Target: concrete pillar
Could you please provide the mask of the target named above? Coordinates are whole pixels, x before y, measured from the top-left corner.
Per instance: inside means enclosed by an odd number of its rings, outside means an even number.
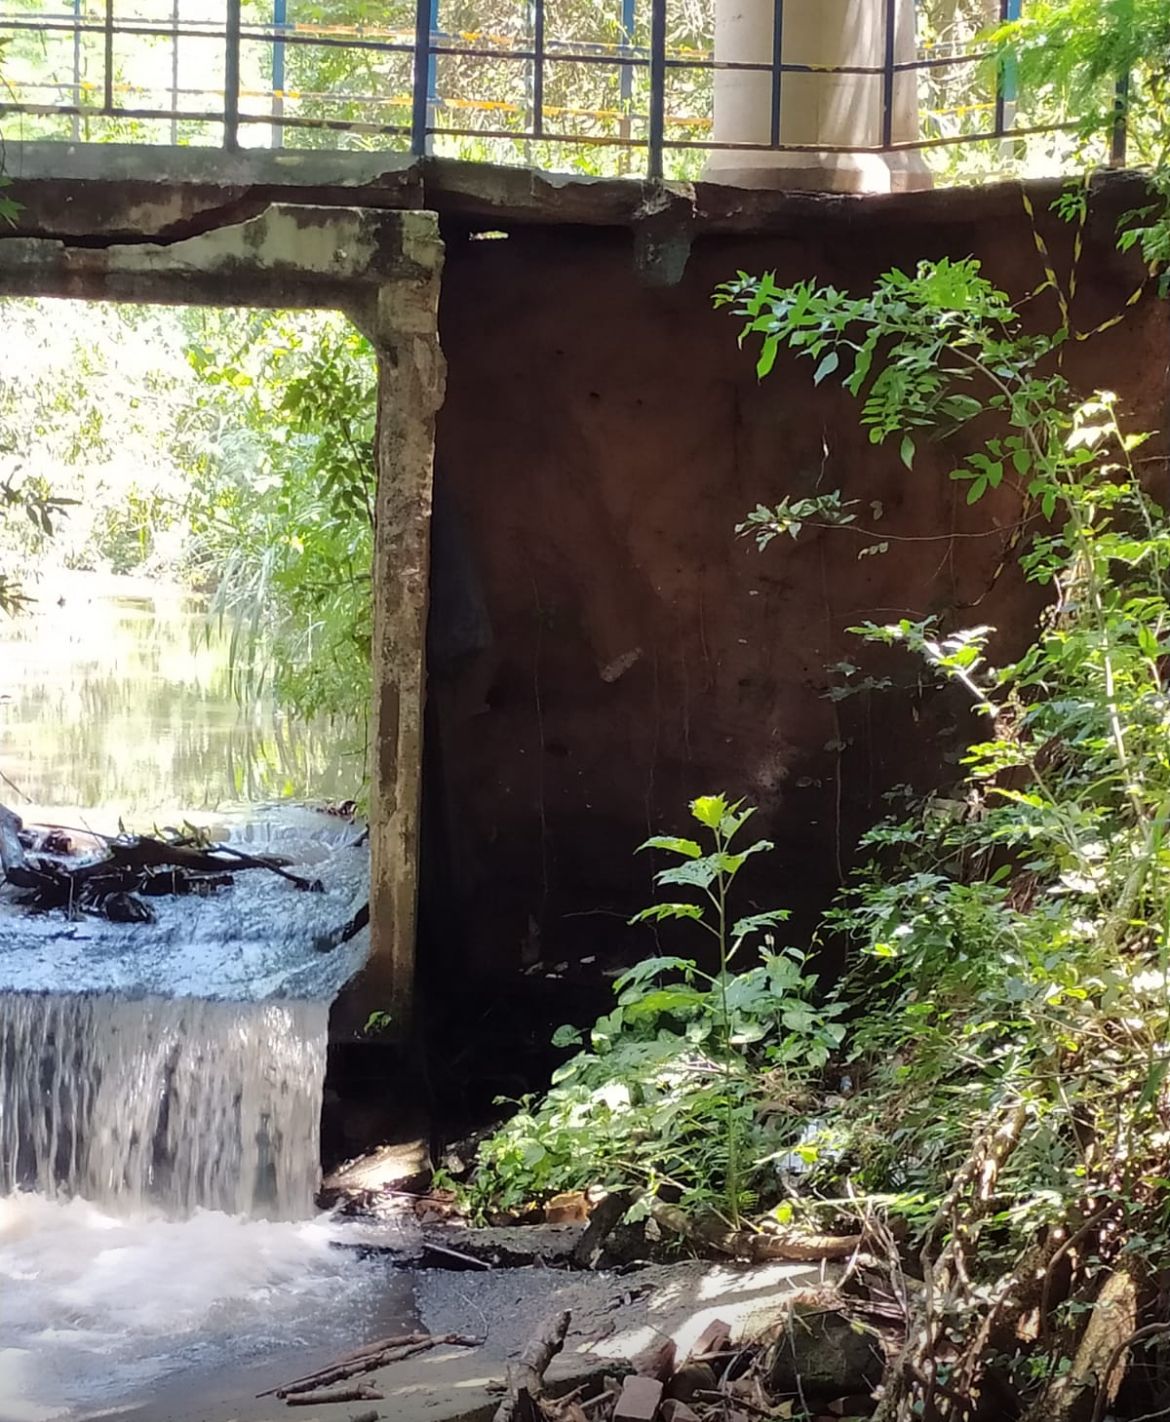
[[[886,192],[928,187],[931,179],[920,153],[832,153],[825,148],[875,148],[882,144],[885,81],[881,74],[783,73],[780,86],[780,142],[810,149],[806,152],[759,152],[731,149],[713,151],[704,176],[707,180],[750,187],[852,192]],[[883,67],[886,53],[886,0],[783,0],[782,62],[816,67],[837,66]],[[714,71],[714,138],[716,142],[769,144],[772,140],[773,75],[767,72]],[[716,0],[715,55],[717,62],[773,64],[776,0]],[[913,72],[896,74],[893,87],[892,141],[911,141],[919,136],[917,77]],[[916,51],[914,0],[896,0],[894,48],[896,64],[914,59]]]
[[[436,329],[442,255],[432,214],[411,213],[404,220],[419,219],[416,241],[403,254],[415,258],[413,279],[398,278],[383,286],[362,324],[378,349],[380,372],[376,450],[378,478],[373,576],[373,711],[370,732],[371,951],[359,986],[361,1003],[391,1015],[390,1034],[401,1039],[409,1032],[413,997],[427,611],[435,415],[444,395],[445,369]]]

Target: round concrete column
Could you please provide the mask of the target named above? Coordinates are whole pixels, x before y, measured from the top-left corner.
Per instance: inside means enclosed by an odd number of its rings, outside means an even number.
[[[848,192],[885,192],[929,187],[931,178],[920,153],[757,152],[729,149],[712,152],[704,175],[707,180],[749,187],[792,188]],[[781,80],[780,142],[806,146],[874,148],[882,143],[884,80],[881,74],[783,73]],[[824,69],[833,66],[882,67],[886,51],[886,0],[783,0],[782,62]],[[767,144],[771,141],[772,76],[770,72],[714,71],[714,141]],[[775,0],[716,0],[715,56],[718,63],[773,63]],[[917,75],[912,72],[895,74],[893,94],[893,141],[908,141],[918,137]],[[896,0],[895,62],[907,62],[916,56],[914,0]]]

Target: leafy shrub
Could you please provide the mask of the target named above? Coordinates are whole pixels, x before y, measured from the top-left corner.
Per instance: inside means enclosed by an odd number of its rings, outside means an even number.
[[[557,1046],[585,1046],[554,1075],[552,1088],[538,1103],[528,1098],[509,1122],[481,1146],[471,1194],[475,1208],[513,1208],[558,1191],[595,1184],[634,1191],[643,1200],[665,1190],[688,1206],[718,1209],[733,1224],[775,1177],[775,1158],[797,1143],[807,1115],[807,1088],[816,1082],[844,1034],[839,1003],[816,1004],[817,981],[800,950],[775,947],[772,930],[788,916],[779,910],[736,919],[729,913],[729,895],[736,876],[749,857],[773,848],[766,840],[738,849],[734,845],[753,812],[718,795],[694,800],[690,811],[712,845],[706,854],[697,840],[656,836],[641,847],[674,856],[680,862],[655,874],[657,884],[690,896],[653,905],[634,921],[691,921],[707,931],[718,947],[718,969],[707,974],[693,957],[650,957],[615,981],[616,1004],[587,1034],[565,1026],[553,1038]],[[755,946],[757,963],[738,973],[730,965],[749,946]]]

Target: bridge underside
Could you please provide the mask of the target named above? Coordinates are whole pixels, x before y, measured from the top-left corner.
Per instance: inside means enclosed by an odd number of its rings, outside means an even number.
[[[371,869],[371,956],[357,989],[344,998],[336,1031],[344,1036],[359,1028],[369,1010],[388,1010],[402,1030],[409,1024],[413,983],[425,642],[435,412],[442,398],[443,365],[438,343],[437,316],[442,247],[434,214],[418,211],[372,211],[358,207],[264,203],[253,216],[220,208],[218,219],[207,215],[183,237],[163,236],[163,215],[185,201],[182,190],[159,191],[155,203],[106,183],[98,191],[84,183],[64,200],[81,229],[49,237],[16,231],[0,236],[0,294],[165,304],[337,309],[347,314],[373,342],[379,358],[373,665],[375,694],[371,728],[370,789]],[[25,210],[29,227],[37,222],[37,203],[31,192]]]

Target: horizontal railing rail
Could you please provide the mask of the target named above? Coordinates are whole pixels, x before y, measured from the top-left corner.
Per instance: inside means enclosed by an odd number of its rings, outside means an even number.
[[[223,146],[394,147],[421,155],[442,149],[470,157],[648,176],[696,176],[703,154],[861,154],[932,153],[997,144],[1000,162],[1027,139],[1059,134],[1073,126],[1020,95],[1011,65],[991,62],[973,21],[960,35],[930,35],[930,4],[919,4],[917,38],[907,56],[899,0],[862,0],[875,24],[872,62],[812,63],[791,59],[787,37],[797,9],[823,0],[771,0],[770,39],[765,56],[727,59],[716,52],[714,16],[697,3],[681,18],[674,0],[491,0],[473,30],[455,0],[399,0],[397,12],[368,21],[368,0],[262,0],[178,0],[75,0],[70,8],[39,6],[36,0],[0,0],[0,114],[6,136],[214,144]],[[848,138],[793,139],[783,103],[796,80],[857,85],[866,113]],[[717,89],[721,80],[757,78],[758,131],[748,137],[719,124]],[[1020,0],[968,0],[976,21],[1007,20],[1019,15]],[[1122,77],[1108,160],[1123,166],[1128,150]],[[610,33],[579,33],[593,15]],[[906,86],[910,86],[912,122],[906,125]]]

